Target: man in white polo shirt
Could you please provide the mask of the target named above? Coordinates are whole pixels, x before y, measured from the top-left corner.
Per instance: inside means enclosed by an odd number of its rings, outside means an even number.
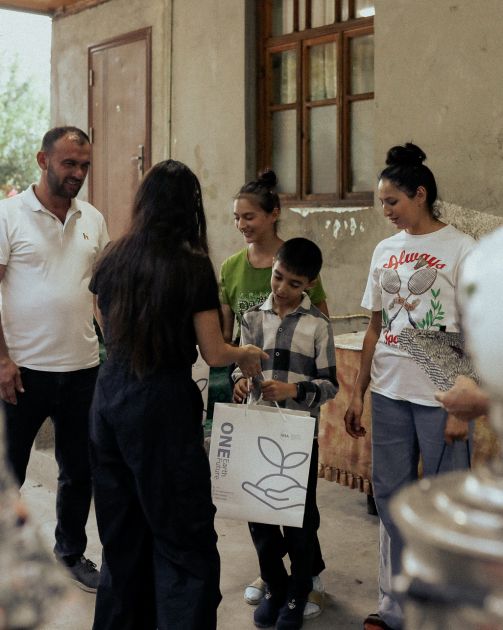
[[[7,450],[12,468],[20,484],[24,482],[31,448],[38,430],[47,416],[52,418],[55,431],[55,455],[59,468],[57,502],[57,519],[55,553],[67,566],[81,589],[95,592],[99,577],[96,565],[84,557],[87,540],[85,530],[91,499],[91,477],[88,453],[88,416],[99,362],[97,337],[93,325],[93,297],[88,288],[94,262],[109,240],[103,216],[91,204],[74,199],[85,181],[90,163],[91,148],[87,134],[74,127],[56,127],[45,134],[37,159],[41,174],[39,182],[18,195],[0,202],[0,287],[2,299],[0,334],[0,396],[5,402],[7,421]]]

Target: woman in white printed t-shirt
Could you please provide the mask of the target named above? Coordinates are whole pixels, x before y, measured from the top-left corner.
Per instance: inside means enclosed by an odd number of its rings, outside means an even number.
[[[468,425],[448,415],[435,398],[435,385],[411,357],[399,347],[398,334],[405,328],[453,332],[460,331],[455,295],[461,263],[475,244],[471,237],[442,222],[433,206],[437,195],[436,180],[429,168],[422,163],[427,158],[419,147],[409,143],[389,150],[385,168],[379,176],[378,195],[385,215],[400,231],[379,243],[374,252],[362,305],[373,312],[364,340],[360,367],[349,406],[345,415],[346,430],[354,438],[362,437],[366,431],[361,425],[364,394],[370,383],[372,406],[372,476],[375,500],[381,521],[381,540],[379,578],[380,595],[378,613],[369,615],[364,623],[365,630],[388,629],[399,630],[403,625],[403,614],[391,591],[390,578],[400,572],[400,559],[403,543],[388,511],[389,499],[398,489],[418,478],[418,461],[421,454],[424,476],[469,467],[469,453],[466,444]],[[444,431],[450,444],[445,447]]]

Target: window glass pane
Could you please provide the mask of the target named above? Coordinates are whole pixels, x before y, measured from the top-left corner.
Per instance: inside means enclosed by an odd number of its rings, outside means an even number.
[[[337,188],[336,184],[337,162],[337,108],[334,104],[329,106],[311,108],[310,116],[310,169],[311,193],[334,193]]]
[[[296,110],[287,110],[272,113],[272,167],[278,178],[278,192],[296,193],[296,187]]]
[[[310,67],[310,100],[313,101],[335,98],[337,94],[337,84],[336,45],[334,41],[329,43],[310,47],[309,51]]]
[[[335,0],[311,0],[311,27],[316,27],[334,23],[335,19]]]
[[[355,18],[366,17],[370,17],[375,15],[375,4],[374,0],[356,0],[355,5]]]
[[[301,31],[305,30],[306,26],[306,0],[299,0],[299,31]]]
[[[294,0],[273,0],[272,11],[272,36],[278,36],[284,34],[293,32],[294,22]]]
[[[374,37],[372,34],[360,37],[351,38],[350,43],[351,84],[351,90],[352,94],[357,94],[370,92],[374,92]]]
[[[342,0],[341,15],[341,21],[347,21],[349,18],[349,0]]]
[[[281,104],[292,103],[296,101],[296,50],[287,50],[282,52],[271,54],[272,68],[272,102],[275,104]]]
[[[374,160],[374,100],[366,100],[351,103],[351,167],[350,174],[351,180],[350,189],[354,192],[369,191],[373,190],[375,181]]]

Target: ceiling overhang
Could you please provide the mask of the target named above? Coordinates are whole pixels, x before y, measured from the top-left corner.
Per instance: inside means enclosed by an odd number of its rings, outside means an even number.
[[[62,17],[73,14],[109,1],[110,0],[0,0],[0,9],[8,9],[45,14],[54,17]]]

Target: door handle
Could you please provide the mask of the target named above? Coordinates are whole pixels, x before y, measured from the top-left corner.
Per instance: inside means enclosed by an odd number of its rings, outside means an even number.
[[[138,175],[138,179],[141,180],[144,174],[144,160],[145,162],[144,153],[144,145],[140,144],[138,146],[138,154],[130,157],[131,162],[136,162],[137,166]]]

